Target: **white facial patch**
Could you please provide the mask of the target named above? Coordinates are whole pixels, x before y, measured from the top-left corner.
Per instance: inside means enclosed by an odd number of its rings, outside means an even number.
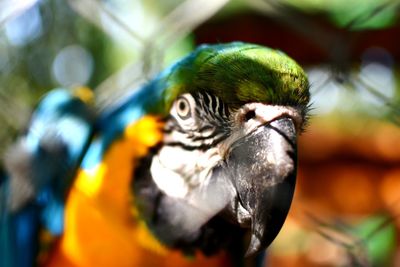
[[[154,181],[161,190],[168,195],[174,197],[181,198],[185,197],[188,192],[188,185],[185,181],[182,176],[168,168],[163,165],[160,160],[159,156],[154,156],[150,169],[152,176]]]
[[[177,146],[166,146],[160,149],[159,154],[154,157],[150,169],[153,179],[159,188],[168,195],[172,197],[182,198],[186,196],[190,188],[200,185],[200,184],[205,185],[208,179],[211,175],[211,171],[221,159],[215,147],[205,151],[196,150],[189,151]]]
[[[160,190],[170,197],[171,205],[172,210],[168,213],[172,218],[168,218],[181,226],[183,231],[190,233],[191,231],[199,229],[203,225],[211,218],[225,207],[233,197],[233,187],[229,187],[225,177],[218,177],[218,179],[212,179],[212,169],[217,165],[221,158],[217,152],[217,148],[211,148],[205,151],[197,150],[188,151],[178,146],[166,146],[161,148],[158,155],[154,156],[150,169],[154,181]],[[179,205],[179,213],[175,213],[177,205]],[[180,201],[173,200],[180,199]]]

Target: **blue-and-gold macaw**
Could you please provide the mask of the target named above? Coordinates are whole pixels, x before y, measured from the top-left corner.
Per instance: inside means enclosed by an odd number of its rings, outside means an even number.
[[[45,97],[32,115],[31,121],[25,132],[6,153],[0,183],[0,259],[4,267],[49,266],[65,267],[76,266],[239,266],[244,255],[254,255],[267,247],[279,232],[289,209],[294,191],[296,172],[296,137],[302,130],[306,120],[309,100],[308,82],[304,71],[284,53],[258,45],[235,42],[235,43],[201,46],[188,56],[174,64],[112,109],[99,113],[94,112],[89,102],[90,93],[81,90],[76,93],[61,89],[54,90]]]

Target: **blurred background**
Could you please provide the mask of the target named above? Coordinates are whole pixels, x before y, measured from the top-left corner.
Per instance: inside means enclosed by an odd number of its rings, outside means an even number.
[[[144,0],[0,0],[0,126],[0,154],[4,150],[17,133],[23,130],[33,107],[43,93],[53,88],[85,86],[95,89],[97,109],[101,110],[150,79],[162,68],[194,49],[198,44],[243,41],[261,44],[282,50],[299,62],[308,71],[312,95],[312,115],[308,129],[300,138],[299,153],[299,175],[294,201],[288,218],[280,234],[268,251],[267,266],[400,266],[400,78],[399,73],[400,51],[400,1],[396,0]]]

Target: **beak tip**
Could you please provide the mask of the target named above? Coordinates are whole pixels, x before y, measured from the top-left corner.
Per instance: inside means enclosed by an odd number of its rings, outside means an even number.
[[[245,254],[245,257],[249,257],[254,255],[259,252],[259,251],[261,247],[261,242],[259,238],[254,234],[252,234],[251,237],[248,248]]]

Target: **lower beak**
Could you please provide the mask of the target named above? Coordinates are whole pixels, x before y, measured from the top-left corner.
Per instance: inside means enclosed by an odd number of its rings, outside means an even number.
[[[237,198],[238,204],[245,215],[241,214],[242,218],[237,221],[246,221],[246,227],[250,227],[251,237],[246,256],[252,255],[266,248],[275,238],[279,232],[285,220],[290,207],[294,192],[296,176],[296,131],[293,121],[289,118],[284,117],[273,121],[265,125],[261,125],[253,132],[236,142],[230,152],[226,162],[231,172],[230,177],[237,193]]]

